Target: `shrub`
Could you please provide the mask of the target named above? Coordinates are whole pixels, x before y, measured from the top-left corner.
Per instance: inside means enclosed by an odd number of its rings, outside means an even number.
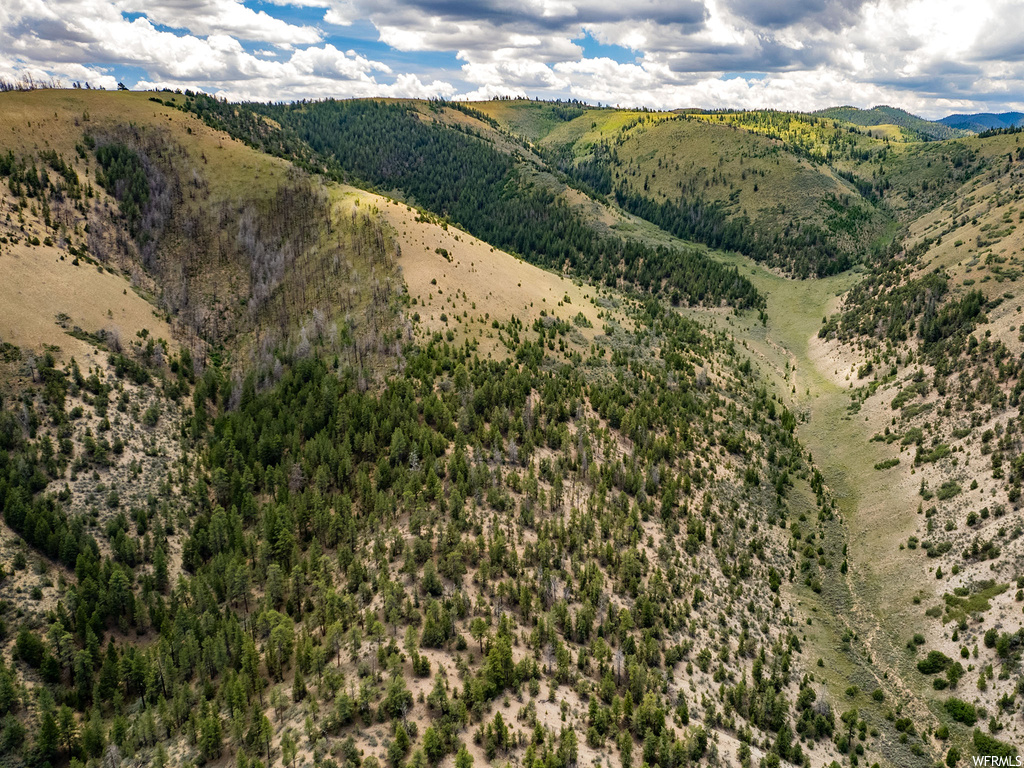
[[[33,668],[38,668],[41,664],[45,655],[46,651],[44,643],[33,633],[24,626],[18,636],[15,649],[17,657]]]
[[[156,426],[159,420],[161,412],[160,406],[156,403],[154,403],[144,411],[142,418],[143,423],[147,426],[152,428]]]
[[[977,721],[977,711],[974,705],[954,697],[947,699],[944,705],[945,711],[956,721],[972,727]]]
[[[934,674],[945,670],[952,664],[952,660],[940,651],[934,650],[929,652],[928,656],[918,662],[917,667],[920,672],[924,674]]]

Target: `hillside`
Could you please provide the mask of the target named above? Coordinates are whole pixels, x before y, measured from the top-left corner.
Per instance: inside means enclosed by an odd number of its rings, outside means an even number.
[[[679,237],[741,254],[800,277],[836,274],[883,251],[901,227],[947,198],[980,167],[976,151],[954,142],[918,142],[911,131],[866,129],[835,117],[771,111],[651,113],[559,105],[557,122],[536,103],[513,100],[475,104],[470,108],[526,142],[549,163],[592,194],[612,198],[619,207]]]
[[[451,118],[462,111],[437,103],[428,104],[327,101],[309,104],[253,106],[250,113],[232,109],[212,99],[197,97],[191,107],[212,125],[227,128],[253,145],[274,151],[297,144],[297,152],[312,167],[322,168],[336,178],[358,181],[432,211],[494,245],[521,255],[542,267],[562,271],[584,279],[600,280],[610,287],[627,286],[645,291],[670,293],[676,301],[755,307],[761,302],[744,278],[689,249],[653,248],[642,241],[604,235],[578,214],[559,191],[534,180],[535,167],[529,160],[510,152],[502,136],[488,135],[479,122],[470,126]]]
[[[405,101],[232,104],[193,93],[110,93],[75,90],[0,94],[0,262],[15,279],[0,285],[0,758],[6,766],[164,765],[470,768],[475,764],[573,766],[955,766],[977,755],[1011,755],[1021,741],[1020,531],[1018,294],[1021,152],[1016,134],[917,142],[901,127],[880,137],[836,118],[782,113],[655,113],[514,100],[469,104]]]
[[[226,342],[249,356],[259,344],[269,348],[299,333],[315,311],[361,317],[371,296],[342,287],[351,268],[384,269],[391,256],[382,232],[348,216],[340,219],[323,184],[285,162],[260,154],[150,95],[121,93],[73,94],[11,93],[2,119],[5,131],[27,139],[3,147],[9,161],[0,170],[7,181],[8,206],[30,221],[44,241],[36,259],[57,259],[129,278],[135,291],[149,300],[173,326],[173,336],[197,350],[223,348]],[[92,310],[73,303],[84,295],[82,291],[66,305],[49,301],[32,306],[32,323],[49,327],[58,313],[71,316],[61,323],[74,325],[79,313]],[[81,330],[92,335],[104,329],[104,323],[92,318]],[[121,330],[133,336],[141,326]]]
[[[925,120],[898,108],[882,105],[866,110],[848,106],[833,107],[813,113],[814,115],[872,128],[884,134],[886,126],[895,126],[907,132],[912,139],[928,141],[933,140],[942,140],[960,137],[966,135],[965,131],[941,121],[935,122]]]
[[[981,143],[981,151],[1013,160],[994,167],[965,187],[948,204],[914,222],[903,250],[846,297],[843,308],[821,328],[822,353],[851,389],[850,413],[863,417],[864,475],[884,475],[887,480],[864,494],[861,522],[852,525],[851,536],[874,529],[896,502],[917,512],[900,528],[900,537],[866,537],[860,555],[874,573],[869,593],[874,595],[874,610],[889,635],[875,650],[905,664],[909,684],[924,691],[956,689],[955,680],[933,680],[907,660],[898,626],[918,628],[923,649],[965,659],[963,670],[974,677],[970,693],[952,693],[991,715],[990,730],[1019,745],[1022,731],[1007,702],[1019,690],[1012,668],[1020,619],[1021,528],[1019,524],[1019,478],[1002,462],[1017,453],[1020,342],[1017,280],[1022,246],[1017,235],[1020,174],[1016,136],[996,136]],[[910,603],[902,583],[921,584]]]
[[[409,292],[385,300],[415,324],[399,355],[402,373],[376,385],[362,380],[361,360],[339,356],[340,345],[288,274],[266,282],[261,251],[226,242],[193,250],[187,269],[177,245],[189,228],[191,203],[174,194],[158,225],[150,218],[154,176],[164,180],[181,166],[160,163],[176,145],[181,157],[213,154],[212,146],[191,144],[188,118],[133,95],[82,95],[90,122],[81,153],[52,146],[92,186],[79,226],[104,231],[117,250],[88,246],[78,258],[145,275],[178,343],[127,345],[85,369],[63,349],[39,358],[28,378],[15,377],[29,358],[15,344],[6,347],[3,492],[8,536],[5,594],[39,593],[7,626],[11,655],[3,683],[25,692],[5,701],[6,755],[31,763],[118,756],[150,763],[292,758],[293,749],[314,760],[360,752],[391,763],[398,754],[433,763],[454,752],[483,760],[528,749],[568,763],[614,739],[628,755],[630,740],[691,759],[767,748],[722,726],[720,712],[670,685],[690,659],[684,679],[709,686],[712,654],[759,669],[754,701],[804,690],[788,670],[799,639],[755,609],[748,619],[711,620],[742,582],[778,602],[772,525],[789,473],[752,463],[772,445],[793,473],[805,471],[785,419],[765,392],[738,386],[751,371],[724,340],[652,304],[548,275],[392,201],[329,187],[322,192],[338,232],[347,220],[374,233],[408,279]],[[30,182],[31,150],[18,144],[8,176],[13,207],[39,217],[26,225],[55,240],[61,226],[37,213],[71,188]],[[287,171],[220,208],[222,226],[259,239],[267,214],[279,214],[266,187],[302,179]],[[445,338],[437,308],[456,313],[478,300],[483,317],[461,318],[502,343],[480,359],[481,334]],[[359,237],[347,252],[350,293],[377,285],[372,263],[360,268]],[[501,306],[484,287],[518,276],[526,304]],[[243,317],[260,329],[263,306],[274,319],[289,317],[296,338],[244,330]],[[185,164],[210,199],[227,198],[222,178]],[[198,297],[176,303],[165,282],[184,271]],[[743,707],[744,722],[773,735],[783,721]],[[686,600],[668,611],[642,594],[646,583]],[[504,720],[487,712],[502,690],[521,699]],[[445,270],[475,269],[480,257],[483,281],[445,282]],[[224,617],[211,623],[187,595],[221,604]],[[751,555],[737,549],[748,526],[766,531]],[[295,250],[289,272],[321,257],[316,247]],[[239,145],[235,163],[276,165]],[[82,330],[97,349],[110,349],[110,333]],[[587,706],[596,697],[620,713],[610,720]],[[201,301],[224,322],[195,323]],[[61,336],[19,337],[27,351]],[[740,571],[718,555],[720,544],[740,555]],[[42,114],[50,94],[21,95]],[[18,422],[12,403],[29,407],[30,430]],[[666,533],[681,525],[690,532],[684,548]],[[737,413],[749,414],[751,433],[731,427]],[[738,647],[717,634],[728,625],[742,638]],[[108,118],[99,107],[113,97],[124,100]],[[64,647],[78,659],[66,670],[57,659]],[[469,652],[465,636],[484,641],[483,654]],[[67,611],[88,596],[94,612]],[[301,316],[309,310],[318,333],[308,333]],[[465,691],[446,687],[457,675],[467,678]],[[564,538],[592,527],[600,538]],[[248,276],[232,255],[252,258]],[[626,541],[638,547],[625,558],[616,553]],[[218,146],[231,146],[224,137],[202,130]],[[147,260],[149,238],[162,244]],[[118,118],[133,121],[127,138]],[[781,741],[774,753],[799,749]]]

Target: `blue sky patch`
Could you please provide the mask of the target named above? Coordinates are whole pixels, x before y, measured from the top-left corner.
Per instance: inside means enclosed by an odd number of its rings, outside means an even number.
[[[574,39],[573,42],[580,46],[583,50],[585,58],[607,58],[622,64],[628,64],[635,63],[638,56],[637,52],[623,46],[602,43],[595,39],[589,32],[585,32],[582,37]]]
[[[721,76],[721,80],[727,80],[742,79],[748,81],[758,81],[763,80],[767,77],[767,73],[759,72],[728,72]]]

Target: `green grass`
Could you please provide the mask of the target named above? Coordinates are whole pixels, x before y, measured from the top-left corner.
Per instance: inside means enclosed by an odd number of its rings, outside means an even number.
[[[990,600],[1004,592],[1009,588],[1009,584],[994,584],[968,596],[961,596],[946,594],[942,597],[947,605],[944,619],[944,623],[951,621],[958,622],[969,617],[974,614],[987,612],[991,607]]]
[[[813,627],[807,627],[806,658],[822,658],[825,668],[814,668],[830,691],[841,692],[854,682],[866,691],[879,686],[904,701],[909,690],[908,711],[923,712],[934,698],[931,679],[916,672],[916,659],[905,653],[906,628],[920,621],[920,609],[911,604],[905,585],[916,573],[916,565],[908,558],[893,559],[893,538],[914,533],[914,515],[892,519],[892,526],[880,527],[877,507],[899,470],[884,473],[874,468],[893,460],[885,437],[873,444],[867,423],[847,414],[851,391],[815,367],[809,355],[809,344],[835,299],[860,278],[856,271],[823,280],[795,281],[775,275],[743,257],[714,253],[714,257],[738,266],[768,300],[768,321],[765,327],[753,317],[729,316],[724,322],[762,361],[761,370],[769,376],[788,408],[801,415],[798,436],[821,470],[837,504],[838,519],[826,524],[827,549],[848,547],[849,576],[824,578],[821,595],[800,583],[792,591],[803,603],[799,612],[813,618]],[[889,765],[927,765],[892,733],[893,753],[886,756]],[[816,513],[813,494],[806,488],[806,501],[794,490],[787,501],[793,518],[802,508],[810,521]],[[851,628],[864,640],[843,644],[843,634]],[[892,727],[879,708],[878,729],[887,733]],[[897,695],[884,675],[902,681]],[[856,704],[866,713],[872,705],[866,698]],[[903,433],[892,433],[892,442],[904,439]],[[908,442],[915,442],[916,433],[912,431]]]
[[[678,197],[681,192],[688,197],[698,196],[731,205],[738,214],[745,211],[752,220],[778,224],[806,217],[822,218],[833,212],[824,206],[825,199],[849,194],[849,188],[825,169],[807,164],[788,152],[780,151],[778,145],[768,138],[697,119],[679,119],[652,124],[629,131],[616,147],[621,178],[633,191],[642,192],[656,201]]]
[[[933,463],[942,459],[950,455],[951,450],[948,444],[940,443],[927,452],[920,449],[915,461],[916,464],[929,463]]]
[[[632,126],[640,119],[655,120],[675,119],[675,115],[671,113],[652,113],[634,110],[588,107],[578,108],[571,105],[561,105],[525,100],[473,102],[467,105],[497,121],[502,128],[515,135],[545,146],[562,146],[571,144],[586,147],[603,138],[609,138]]]

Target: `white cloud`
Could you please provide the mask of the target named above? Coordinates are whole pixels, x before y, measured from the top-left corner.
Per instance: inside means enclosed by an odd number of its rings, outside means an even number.
[[[342,10],[332,7],[325,10],[324,23],[340,26],[350,26],[354,23],[354,19],[349,17]]]
[[[155,24],[186,30],[200,37],[218,34],[230,35],[243,40],[259,41],[272,44],[310,45],[320,42],[321,36],[319,31],[311,27],[293,25],[272,16],[264,11],[255,11],[238,0],[114,0],[115,7],[123,13],[142,13]]]
[[[487,62],[467,63],[462,69],[466,80],[492,89],[503,88],[518,93],[540,89],[553,90],[563,90],[571,87],[571,79],[559,77],[554,70],[541,62],[496,55],[493,60]]]
[[[685,106],[813,109],[840,103],[891,103],[934,118],[949,110],[1024,108],[1024,41],[1013,22],[1019,14],[1019,0],[749,0],[522,0],[296,0],[140,0],[8,0],[0,5],[0,75],[23,73],[110,82],[117,67],[132,66],[147,72],[142,83],[201,88],[233,97],[284,99],[329,96],[401,95],[481,97],[520,94],[671,108]],[[331,29],[358,23],[376,28],[380,41],[401,53],[384,62],[336,44]],[[323,18],[317,26],[287,22],[277,7],[304,8],[305,18]],[[589,55],[584,33],[605,45],[623,47],[621,56]],[[433,52],[454,56],[459,63],[445,71],[439,67]],[[124,13],[143,16],[128,22]]]
[[[129,5],[101,0],[86,0],[71,14],[64,3],[16,0],[0,8],[0,75],[13,80],[30,73],[37,81],[56,77],[111,88],[118,83],[108,69],[126,65],[142,68],[148,75],[135,85],[141,88],[173,87],[194,88],[236,99],[277,99],[389,95],[422,97],[455,95],[455,87],[438,79],[424,83],[415,73],[396,76],[388,65],[351,51],[341,51],[332,44],[297,45],[319,40],[319,34],[309,35],[306,28],[287,25],[266,15],[233,11],[237,3],[220,0],[178,3],[188,9],[203,8],[196,20],[183,14],[175,25],[189,30],[181,33],[157,28],[157,23],[169,26],[174,2],[146,6],[154,12],[130,21],[121,14]],[[265,41],[277,45],[277,52],[248,52],[242,42],[262,25]],[[82,62],[103,62],[103,68],[90,67]],[[193,33],[192,26],[206,34]]]
[[[390,75],[392,70],[386,64],[370,60],[351,51],[343,52],[329,45],[296,51],[285,61],[271,61],[240,52],[232,57],[231,63],[200,82],[204,91],[232,100],[278,101],[284,98],[335,98],[384,96],[413,98],[452,97],[457,90],[449,83],[437,80],[425,83],[416,75],[405,73],[397,75],[392,82],[380,82],[375,73]],[[195,86],[195,78],[173,74],[168,77],[144,81],[137,84],[138,88],[183,88]]]

